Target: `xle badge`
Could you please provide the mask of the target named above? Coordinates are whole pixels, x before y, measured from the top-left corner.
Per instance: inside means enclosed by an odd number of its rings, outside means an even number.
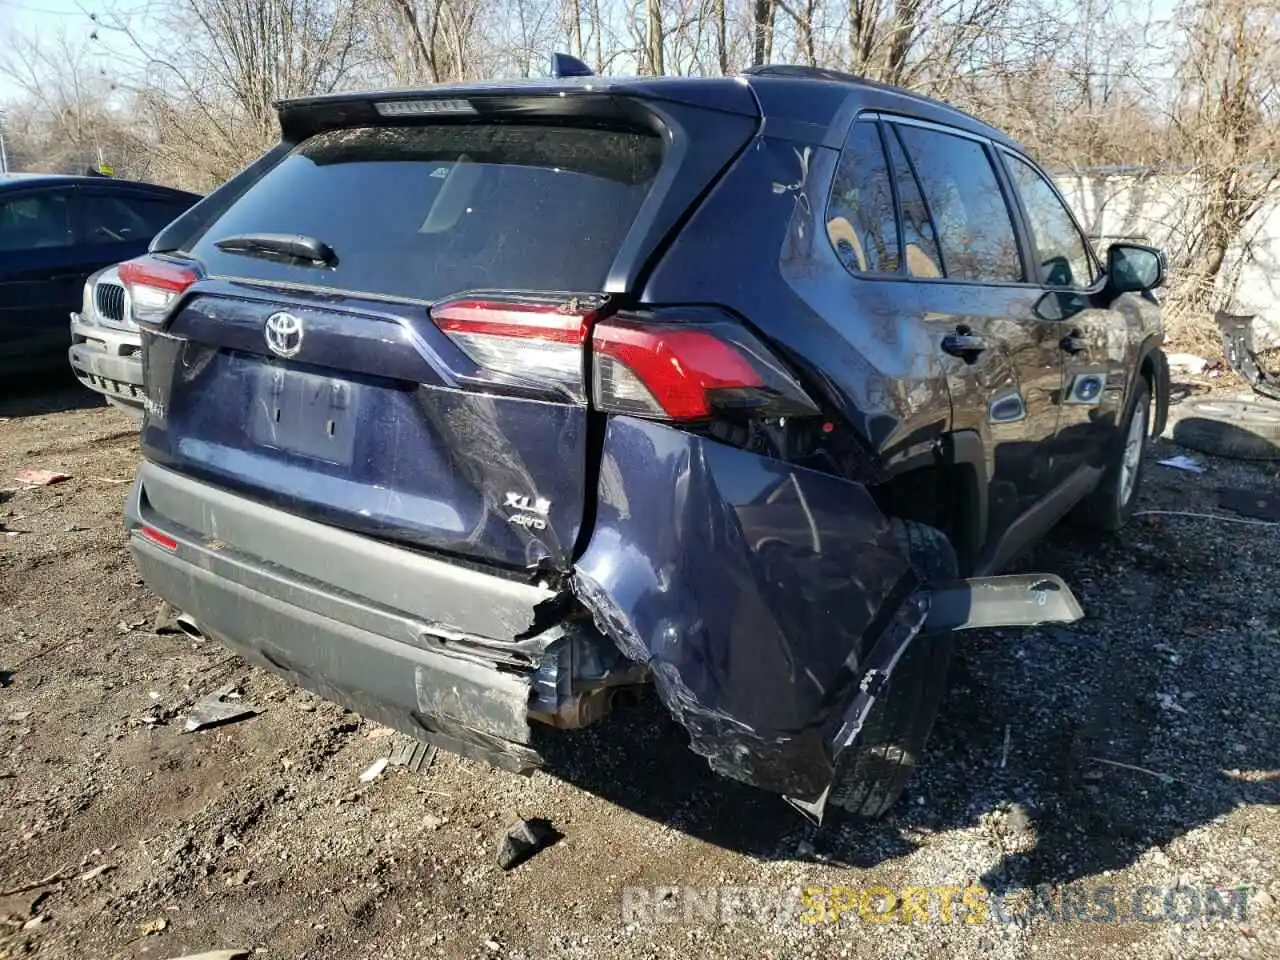
[[[549,512],[551,504],[549,500],[508,491],[505,495],[505,507],[519,512],[509,516],[509,522],[513,524],[536,530],[544,530],[546,526],[546,518]]]

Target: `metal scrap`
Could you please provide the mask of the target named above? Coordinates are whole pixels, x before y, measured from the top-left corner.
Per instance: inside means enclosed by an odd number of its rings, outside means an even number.
[[[232,722],[256,714],[256,709],[247,703],[227,703],[224,698],[237,697],[235,684],[229,684],[196,702],[189,713],[185,726],[185,732],[191,732]]]
[[[1256,490],[1226,488],[1219,491],[1218,505],[1247,517],[1271,521],[1280,521],[1280,496]]]

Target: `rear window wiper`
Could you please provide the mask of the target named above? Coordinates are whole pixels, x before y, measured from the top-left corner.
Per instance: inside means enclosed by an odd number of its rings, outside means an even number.
[[[338,259],[336,252],[327,244],[315,238],[298,234],[256,233],[246,233],[226,237],[215,242],[215,246],[224,252],[284,260],[319,266],[332,267],[337,265]]]

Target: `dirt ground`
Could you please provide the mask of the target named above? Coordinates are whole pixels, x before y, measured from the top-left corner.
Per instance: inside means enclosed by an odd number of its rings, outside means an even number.
[[[358,777],[400,737],[249,667],[213,643],[154,631],[157,602],[134,575],[121,529],[121,503],[138,454],[135,422],[73,390],[3,400],[0,409],[0,701],[0,957],[169,957],[224,948],[266,958],[783,956],[788,957],[1280,957],[1280,527],[1151,514],[1114,539],[1062,527],[1027,563],[1063,576],[1078,593],[1088,617],[1074,626],[965,635],[924,766],[889,819],[869,825],[838,821],[817,832],[777,799],[713,776],[651,699],[625,708],[602,727],[553,741],[547,771],[525,779],[442,753],[424,774],[393,767],[368,784]],[[1219,487],[1276,491],[1280,466],[1208,459],[1202,477],[1151,464],[1139,508],[1231,515],[1215,503]],[[494,866],[494,834],[515,817],[547,817],[564,838],[508,874]],[[942,912],[929,900],[929,922],[909,922],[902,887],[968,886],[1004,900],[1004,916]],[[183,721],[194,700],[231,682],[260,713],[217,729],[184,734]],[[1068,891],[1120,904],[1116,917],[1062,920]],[[54,468],[72,480],[25,490],[12,477],[22,467]],[[1133,895],[1149,884],[1142,901],[1153,923],[1132,916]],[[1232,908],[1209,917],[1215,892]],[[1248,897],[1243,920],[1227,897]],[[830,907],[858,903],[834,923]],[[1182,452],[1161,440],[1159,455]]]

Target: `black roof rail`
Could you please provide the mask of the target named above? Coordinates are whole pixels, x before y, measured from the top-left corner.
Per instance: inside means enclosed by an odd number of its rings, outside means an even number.
[[[873,83],[864,77],[826,68],[785,64],[765,64],[744,69],[741,74],[755,76],[775,76],[780,77],[818,79],[838,82]]]
[[[593,72],[582,60],[564,53],[557,52],[552,54],[551,61],[551,75],[555,78],[588,77],[594,76]]]

